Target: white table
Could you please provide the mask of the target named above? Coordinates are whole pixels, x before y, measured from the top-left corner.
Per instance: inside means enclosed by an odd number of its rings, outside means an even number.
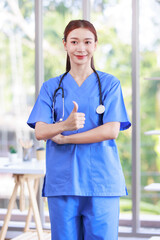
[[[38,160],[34,159],[31,161],[27,162],[23,162],[19,159],[18,161],[14,163],[10,163],[8,159],[9,158],[1,158],[0,161],[0,173],[12,173],[15,180],[15,184],[13,192],[9,202],[8,209],[7,213],[4,220],[3,226],[0,233],[0,239],[3,240],[5,239],[6,234],[8,227],[8,223],[10,220],[12,210],[14,206],[17,194],[18,187],[20,186],[20,210],[24,209],[25,196],[24,195],[24,182],[27,182],[27,185],[29,193],[30,205],[27,217],[24,231],[28,231],[29,229],[29,224],[31,220],[32,212],[33,210],[33,215],[35,220],[36,226],[37,231],[39,239],[42,240],[43,238],[43,233],[41,221],[37,203],[36,195],[37,193],[40,178],[44,176],[45,172],[44,161],[36,161]],[[34,188],[32,183],[34,180]]]
[[[145,135],[160,135],[160,130],[152,130],[144,132]]]
[[[151,184],[150,184],[144,187],[145,190],[148,191],[160,191],[160,183],[153,183]]]
[[[45,173],[45,161],[37,161],[36,159],[32,159],[32,161],[27,161],[25,162],[20,159],[17,160],[19,161],[14,162],[10,162],[8,158],[0,158],[0,173],[4,173],[19,174],[40,174],[44,175]]]
[[[148,191],[160,191],[160,183],[153,183],[149,185],[144,187],[145,190]],[[152,130],[144,132],[145,135],[160,135],[160,130]]]

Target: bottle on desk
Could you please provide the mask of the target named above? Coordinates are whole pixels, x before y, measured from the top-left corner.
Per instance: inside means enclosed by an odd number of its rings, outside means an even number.
[[[45,160],[45,148],[41,147],[39,148],[37,148],[36,151],[36,157],[38,161],[41,160]]]

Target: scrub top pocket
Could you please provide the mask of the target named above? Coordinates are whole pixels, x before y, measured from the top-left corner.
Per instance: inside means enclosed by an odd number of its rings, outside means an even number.
[[[47,172],[50,176],[50,183],[54,185],[55,184],[63,184],[70,180],[71,159],[71,145],[59,145],[54,143],[50,140],[51,141],[48,145],[52,145],[53,150],[52,148],[51,154],[48,150],[49,159],[51,159],[46,163],[47,165]],[[52,157],[51,155],[52,153]],[[51,149],[51,146],[50,147]]]
[[[91,147],[91,169],[92,179],[95,189],[99,190],[99,192],[107,191],[110,195],[114,195],[116,191],[117,193],[123,191],[119,188],[123,188],[125,187],[125,183],[123,174],[120,162],[118,155],[117,147],[115,146],[110,146],[110,145],[108,141],[106,141],[106,146],[101,145],[97,144],[93,144]],[[108,157],[103,157],[106,156]]]

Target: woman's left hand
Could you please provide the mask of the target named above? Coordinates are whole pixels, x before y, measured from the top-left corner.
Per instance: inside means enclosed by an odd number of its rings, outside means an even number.
[[[66,140],[66,137],[61,134],[59,134],[50,139],[52,140],[52,141],[58,144],[64,144],[68,143],[64,140]]]

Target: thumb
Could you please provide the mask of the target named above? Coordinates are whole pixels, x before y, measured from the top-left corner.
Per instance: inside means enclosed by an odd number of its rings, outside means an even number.
[[[77,112],[78,110],[78,106],[77,102],[73,101],[74,107],[72,111],[73,112]]]

